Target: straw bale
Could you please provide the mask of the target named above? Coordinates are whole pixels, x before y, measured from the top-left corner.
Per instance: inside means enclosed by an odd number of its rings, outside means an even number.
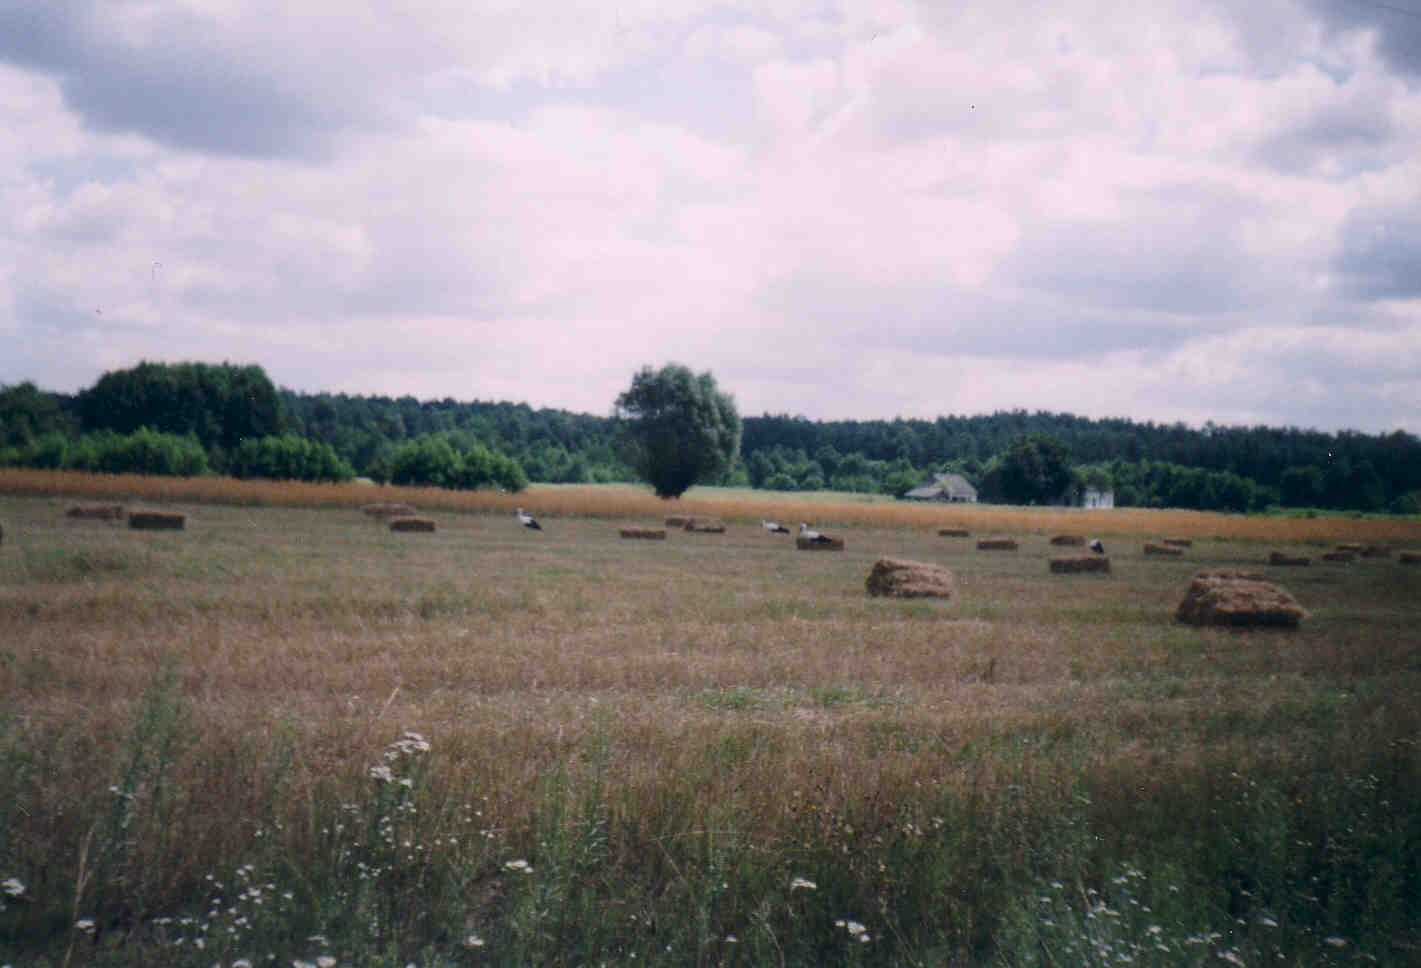
[[[416,509],[412,506],[407,504],[386,502],[363,505],[360,510],[367,515],[381,520],[397,517],[412,517],[417,515]]]
[[[868,593],[874,597],[922,598],[926,597],[949,598],[954,594],[954,579],[951,572],[935,564],[902,559],[880,558],[873,566],[865,582]]]
[[[1175,547],[1184,548],[1192,548],[1192,539],[1181,537],[1166,537],[1161,540],[1163,544]]]
[[[1099,572],[1108,573],[1112,570],[1109,556],[1091,555],[1093,556],[1061,557],[1049,559],[1049,569],[1051,573],[1078,573]]]
[[[1383,546],[1375,545],[1368,545],[1361,552],[1363,558],[1371,558],[1376,557],[1389,558],[1391,555],[1391,550]]]
[[[698,533],[726,533],[726,525],[720,519],[714,518],[693,517],[688,519],[684,527],[685,531]]]
[[[1054,546],[1082,546],[1086,543],[1084,536],[1071,534],[1063,534],[1054,536],[1050,540],[1050,544]]]
[[[1259,579],[1254,573],[1222,571],[1197,573],[1176,612],[1177,621],[1193,625],[1262,626],[1296,627],[1308,614],[1290,593],[1278,585]]]
[[[938,536],[945,537],[957,537],[964,538],[970,536],[970,530],[963,528],[942,528],[938,530]]]
[[[688,523],[693,519],[689,516],[681,515],[670,515],[665,518],[664,523],[667,528],[685,528]]]
[[[388,521],[390,530],[396,532],[433,532],[437,529],[435,522],[427,518],[415,516],[401,516],[392,518]]]
[[[74,519],[115,521],[122,520],[125,516],[125,510],[122,504],[96,503],[72,505],[66,509],[66,516]]]
[[[1310,566],[1310,558],[1306,556],[1290,555],[1286,553],[1278,551],[1274,551],[1270,553],[1268,564],[1275,566]]]
[[[632,527],[619,529],[620,538],[628,539],[665,540],[667,533],[665,529],[656,529],[640,527]]]
[[[1144,547],[1144,553],[1147,555],[1153,555],[1175,557],[1181,556],[1183,552],[1181,548],[1168,545],[1153,543],[1146,543]]]
[[[977,550],[981,550],[985,551],[994,550],[1014,551],[1018,549],[1018,544],[1014,539],[1006,538],[999,538],[995,539],[979,539],[976,545]]]
[[[150,510],[136,510],[128,513],[128,520],[130,529],[157,530],[182,530],[185,526],[185,515],[181,513]]]
[[[843,551],[846,545],[843,538],[822,533],[816,538],[808,538],[801,536],[796,536],[796,549],[803,550]]]
[[[1350,551],[1337,550],[1337,551],[1326,552],[1321,555],[1322,560],[1330,562],[1349,564],[1354,561],[1354,553]]]
[[[1416,565],[1421,564],[1421,551],[1401,551],[1399,554],[1399,560],[1402,565]]]
[[[1341,551],[1351,552],[1355,554],[1361,554],[1365,549],[1365,545],[1357,543],[1341,543],[1336,546],[1336,550]]]

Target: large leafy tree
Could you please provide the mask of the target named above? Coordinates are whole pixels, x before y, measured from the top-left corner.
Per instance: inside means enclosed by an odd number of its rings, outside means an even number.
[[[1060,441],[1046,435],[1024,434],[1015,438],[1001,461],[1000,486],[1003,498],[1010,504],[1048,503],[1060,499],[1072,484],[1069,454]]]
[[[677,498],[696,483],[715,479],[730,469],[739,451],[743,426],[732,397],[720,391],[711,373],[695,374],[683,365],[671,363],[656,371],[646,366],[635,374],[630,388],[616,398],[617,415],[627,420],[628,461],[644,481],[651,484],[656,494],[664,499]]]

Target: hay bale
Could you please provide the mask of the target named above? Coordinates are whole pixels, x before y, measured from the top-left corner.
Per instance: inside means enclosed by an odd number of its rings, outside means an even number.
[[[431,519],[415,516],[403,516],[390,519],[389,527],[392,532],[433,532],[437,529],[435,522]]]
[[[185,526],[185,515],[181,513],[150,510],[136,510],[128,513],[128,521],[130,529],[155,530],[183,530]]]
[[[796,549],[803,550],[843,551],[846,545],[843,538],[822,533],[815,537],[796,536]]]
[[[1162,543],[1169,546],[1183,548],[1192,548],[1192,539],[1181,537],[1166,537],[1162,539]]]
[[[688,516],[678,515],[670,515],[665,518],[664,523],[667,528],[684,528],[693,519]]]
[[[940,528],[938,531],[938,536],[945,537],[952,537],[965,538],[970,536],[970,530],[963,528]]]
[[[1181,548],[1168,545],[1153,543],[1146,543],[1144,547],[1144,553],[1147,555],[1153,555],[1171,557],[1176,557],[1181,556],[1183,552]]]
[[[975,547],[980,551],[993,551],[997,550],[1006,551],[1014,551],[1018,549],[1018,544],[1014,539],[1006,538],[999,538],[995,539],[979,539]]]
[[[1310,558],[1306,556],[1291,555],[1283,552],[1274,551],[1270,553],[1268,564],[1275,566],[1310,566]]]
[[[1391,555],[1391,550],[1387,547],[1376,545],[1367,545],[1361,552],[1362,557],[1367,558],[1389,558]]]
[[[1355,554],[1359,554],[1363,552],[1365,548],[1364,544],[1354,543],[1341,543],[1336,546],[1336,550],[1341,551],[1351,552]]]
[[[125,516],[125,510],[122,504],[96,503],[98,504],[82,504],[72,505],[66,509],[66,517],[82,520],[96,520],[115,521],[122,520]]]
[[[1401,551],[1399,554],[1399,562],[1404,565],[1421,565],[1421,551]]]
[[[631,527],[619,529],[620,538],[627,539],[665,540],[667,535],[666,530],[640,527]]]
[[[398,517],[413,517],[417,515],[416,509],[412,506],[407,504],[386,502],[363,505],[360,510],[368,516],[383,520]]]
[[[1190,625],[1255,626],[1296,627],[1308,614],[1290,593],[1279,586],[1263,580],[1254,573],[1221,570],[1197,573],[1176,612],[1176,620]]]
[[[1326,552],[1321,555],[1322,560],[1330,562],[1349,564],[1353,562],[1355,557],[1353,552],[1339,550],[1337,551]]]
[[[1051,573],[1084,573],[1097,572],[1108,573],[1112,570],[1109,556],[1091,555],[1093,556],[1061,557],[1049,559],[1049,569]]]
[[[716,518],[691,517],[684,526],[684,530],[695,533],[726,533],[726,527],[724,522]]]
[[[1062,534],[1051,537],[1049,543],[1054,546],[1083,546],[1085,543],[1085,536],[1069,534]]]
[[[880,558],[873,566],[865,582],[868,593],[874,597],[919,598],[925,597],[950,598],[954,592],[954,581],[952,573],[935,564],[901,559]]]

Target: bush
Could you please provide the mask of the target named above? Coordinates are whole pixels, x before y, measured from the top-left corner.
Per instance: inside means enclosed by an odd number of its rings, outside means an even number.
[[[244,439],[228,458],[228,467],[230,475],[240,478],[258,477],[279,480],[322,481],[347,481],[354,477],[354,470],[349,463],[340,458],[328,444],[314,442],[292,435]]]

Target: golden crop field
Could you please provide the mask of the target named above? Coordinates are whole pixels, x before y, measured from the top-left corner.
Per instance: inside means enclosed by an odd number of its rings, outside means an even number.
[[[0,962],[62,964],[318,963],[359,964],[1104,964],[1125,953],[1148,965],[1363,956],[1395,965],[1419,957],[1421,900],[1421,568],[1401,564],[1396,551],[1421,546],[1417,521],[1289,520],[1177,512],[925,507],[714,492],[667,505],[634,488],[537,488],[518,496],[345,486],[107,478],[0,472],[0,879],[15,878],[0,918]],[[1194,629],[1172,619],[1193,572],[1212,567],[1249,567],[1286,586],[1310,613],[1297,630]],[[945,565],[957,582],[950,601],[870,599],[863,580],[883,555]],[[64,516],[68,503],[103,498],[185,513],[183,531],[145,531]],[[1062,531],[1103,537],[1112,563],[1109,575],[1051,575],[1049,537]],[[625,541],[619,528],[658,527],[667,511],[720,516],[727,532]],[[817,525],[845,539],[844,552],[809,553],[759,527],[759,517]],[[409,501],[437,525],[434,533],[396,533],[358,510],[372,500]],[[1316,556],[1341,540],[1383,546],[1389,554],[1335,565]],[[1145,555],[1143,545],[1167,535],[1193,539],[1178,559]],[[1273,550],[1313,557],[1309,567],[1268,567]],[[986,535],[1016,537],[1016,552],[976,551]],[[515,504],[539,514],[542,533],[517,526]],[[938,527],[967,527],[970,538],[938,537]]]

